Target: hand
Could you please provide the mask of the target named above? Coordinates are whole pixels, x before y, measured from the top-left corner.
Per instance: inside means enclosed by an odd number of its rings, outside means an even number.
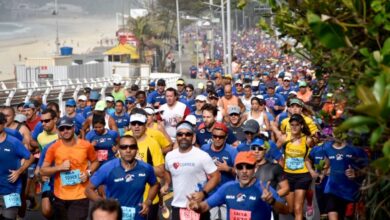
[[[80,179],[82,183],[86,182],[88,179],[88,174],[85,172],[81,172],[80,175]]]
[[[61,165],[60,168],[59,166],[60,171],[66,171],[70,170],[70,165],[71,165],[69,160],[65,160]]]
[[[270,189],[270,181],[268,181],[266,187],[263,186],[263,182],[260,181],[260,185],[262,190],[262,197],[261,195],[262,200],[270,204],[275,200],[273,197],[273,196],[269,189]]]
[[[95,140],[90,143],[95,147],[97,145],[97,141]]]
[[[310,174],[313,179],[317,179],[318,176],[319,178],[319,174],[317,172],[313,171],[311,171]]]
[[[20,173],[16,170],[9,170],[10,174],[8,177],[8,181],[11,183],[15,183],[19,177]]]
[[[218,161],[217,159],[216,164],[218,171],[220,171],[229,172],[230,170],[230,168],[226,161],[223,159],[222,158],[223,162]]]
[[[200,208],[199,202],[198,202],[194,200],[189,196],[187,196],[188,201],[187,205],[188,209],[190,209],[196,212],[198,212]]]
[[[345,170],[345,175],[350,179],[352,179],[356,177],[356,175],[355,170],[350,166],[352,165],[349,165],[347,170]]]
[[[202,191],[200,192],[196,192],[191,194],[190,196],[191,200],[198,201],[196,202],[201,202],[204,198],[205,196],[203,192]]]
[[[160,192],[163,196],[169,193],[169,185],[165,184],[161,187]]]
[[[149,206],[150,204],[148,203],[151,203],[150,200],[147,200],[140,205],[142,207],[140,211],[139,212],[140,215],[145,216],[149,213]]]

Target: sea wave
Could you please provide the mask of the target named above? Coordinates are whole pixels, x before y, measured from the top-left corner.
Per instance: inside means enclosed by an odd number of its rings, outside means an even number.
[[[13,37],[16,35],[18,35],[29,32],[31,29],[31,27],[25,26],[23,24],[11,22],[0,22],[0,37]]]

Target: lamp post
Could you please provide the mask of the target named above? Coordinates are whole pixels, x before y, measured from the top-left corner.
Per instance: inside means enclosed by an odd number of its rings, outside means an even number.
[[[227,0],[227,38],[228,56],[228,74],[231,74],[232,72],[232,65],[231,67],[232,59],[232,51],[231,34],[231,0]]]
[[[177,31],[178,45],[179,55],[178,59],[179,63],[179,72],[181,78],[182,76],[182,64],[181,60],[182,52],[181,46],[180,23],[179,7],[179,3],[178,0],[176,0],[176,5],[177,21]]]
[[[57,0],[55,0],[55,2],[53,14],[54,15],[56,16],[56,38],[55,42],[56,46],[56,50],[55,55],[59,55],[59,44],[60,46],[59,39],[59,35],[58,20],[58,4]]]

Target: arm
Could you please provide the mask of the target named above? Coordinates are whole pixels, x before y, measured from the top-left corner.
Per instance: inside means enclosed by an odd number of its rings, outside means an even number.
[[[116,124],[114,119],[111,117],[109,117],[109,122],[108,120],[109,124],[109,127],[110,129],[115,131],[118,132],[118,128]]]
[[[166,173],[164,166],[164,164],[162,164],[158,166],[154,166],[153,169],[156,176],[160,178],[164,178],[165,176],[165,171]]]
[[[57,173],[57,172],[66,171],[70,170],[70,162],[69,160],[65,160],[61,165],[57,166],[51,166],[51,163],[45,161],[42,166],[40,170],[40,174],[43,176],[51,176]]]
[[[32,140],[31,135],[31,133],[26,126],[22,126],[20,129],[20,133],[22,134],[24,138],[23,139],[23,144],[24,144],[26,148],[30,150],[31,149],[30,144]]]
[[[278,188],[277,194],[281,197],[283,197],[287,195],[288,194],[290,189],[289,190],[289,185],[287,179],[283,180],[278,183],[279,189]]]
[[[24,160],[23,164],[19,169],[15,171],[16,170],[10,170],[11,174],[10,173],[9,178],[8,180],[12,183],[16,182],[20,175],[33,163],[35,158],[34,158],[32,154],[30,154],[30,156],[28,160]]]
[[[219,183],[221,178],[221,176],[220,172],[216,171],[210,174],[209,175],[209,179],[208,181],[203,188],[203,192],[204,191],[207,193],[211,192]]]
[[[271,127],[270,122],[266,113],[264,111],[263,115],[263,119],[266,126],[266,131],[272,130],[271,129]]]
[[[85,139],[85,136],[87,132],[89,129],[91,122],[91,117],[88,117],[85,121],[82,126],[82,129],[80,131],[80,137],[83,139]]]
[[[96,189],[98,188],[96,187],[91,183],[88,183],[88,184],[85,190],[85,194],[87,197],[89,199],[94,202],[96,202],[104,199],[104,198],[100,196]]]

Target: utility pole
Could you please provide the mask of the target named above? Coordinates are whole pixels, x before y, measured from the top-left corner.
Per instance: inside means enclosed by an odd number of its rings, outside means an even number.
[[[209,5],[210,13],[210,17],[211,33],[211,40],[210,55],[210,59],[214,60],[214,30],[213,21],[214,19],[212,7],[213,3],[213,0],[210,0],[209,4],[210,6]]]
[[[54,8],[53,15],[56,16],[56,41],[55,39],[56,48],[55,55],[59,55],[59,45],[60,47],[59,39],[59,35],[58,18],[58,4],[57,0],[55,0],[55,4]]]
[[[182,47],[181,42],[180,21],[179,8],[179,4],[178,0],[176,0],[176,5],[177,21],[177,31],[178,45],[179,55],[178,59],[179,63],[179,71],[181,78],[182,76]]]
[[[231,66],[232,60],[232,50],[231,33],[231,0],[227,0],[227,39],[228,57],[228,64],[227,62],[228,68],[228,73],[226,74],[231,74],[232,72],[232,64]]]
[[[225,19],[224,4],[224,0],[221,0],[221,9],[222,25],[222,30],[223,46],[223,65],[224,69],[223,67],[225,74],[227,70],[226,67],[226,40],[225,23]]]

